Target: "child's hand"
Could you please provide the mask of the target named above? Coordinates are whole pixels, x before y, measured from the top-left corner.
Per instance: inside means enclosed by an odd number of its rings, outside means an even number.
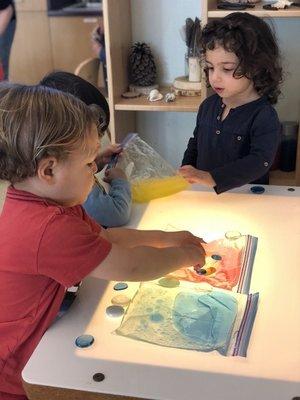
[[[96,163],[98,167],[98,170],[100,170],[108,163],[109,163],[113,154],[117,154],[121,153],[122,149],[120,145],[121,144],[113,144],[115,145],[110,145],[106,147],[103,151],[100,152],[96,160]]]
[[[205,171],[199,170],[190,165],[185,165],[181,167],[180,167],[178,172],[181,175],[190,183],[198,183],[209,187],[213,187],[217,184],[216,183],[209,172]]]
[[[190,231],[178,231],[176,232],[166,232],[167,237],[166,239],[169,246],[179,247],[192,254],[194,259],[196,258],[195,264],[202,266],[205,264],[205,254],[206,256],[205,250],[201,244],[206,243],[203,239],[193,235]]]
[[[188,249],[188,251],[195,252],[196,252],[197,256],[197,264],[195,264],[201,268],[205,263],[205,257],[206,253],[205,250],[201,244],[206,243],[203,239],[196,236],[187,231],[180,231],[178,232],[173,232],[175,239],[179,241],[180,243],[180,247],[183,247]]]
[[[169,235],[170,241],[170,245],[176,246],[189,245],[198,245],[198,246],[202,247],[202,243],[206,243],[203,239],[193,235],[191,232],[187,231],[177,231],[175,232],[167,232],[167,235]]]
[[[203,266],[205,263],[205,251],[202,245],[195,245],[197,244],[190,242],[191,243],[187,242],[188,243],[182,243],[184,244],[180,247],[191,254],[191,257],[194,261],[192,265],[196,265],[199,268],[203,267]]]
[[[114,168],[106,169],[104,178],[102,179],[106,182],[109,183],[114,179],[122,179],[127,180],[127,177],[124,171],[121,169],[117,167]]]

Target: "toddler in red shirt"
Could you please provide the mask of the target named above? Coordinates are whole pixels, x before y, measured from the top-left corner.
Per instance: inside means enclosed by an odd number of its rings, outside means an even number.
[[[99,140],[97,124],[99,113],[95,106],[88,106],[71,95],[46,87],[3,84],[0,88],[0,178],[10,182],[0,220],[0,399],[26,399],[21,380],[21,371],[44,333],[57,315],[66,290],[90,274],[106,280],[119,280],[138,281],[155,279],[181,267],[204,263],[204,252],[200,239],[187,232],[140,231],[132,229],[120,228],[103,229],[87,215],[81,205],[86,199],[94,183],[94,175],[97,169],[95,161],[99,151]]]

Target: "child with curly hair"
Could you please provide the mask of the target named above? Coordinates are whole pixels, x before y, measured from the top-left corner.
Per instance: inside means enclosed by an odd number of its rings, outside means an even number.
[[[189,140],[179,172],[191,183],[199,183],[209,187],[213,187],[217,194],[248,183],[268,184],[269,178],[268,173],[276,153],[280,136],[280,123],[276,112],[272,105],[276,103],[280,93],[279,86],[282,80],[282,71],[278,47],[274,34],[267,23],[262,19],[247,13],[234,12],[223,18],[209,22],[203,29],[201,42],[202,52],[204,56],[205,70],[209,85],[216,93],[206,99],[200,106],[197,117],[197,122],[193,135]]]

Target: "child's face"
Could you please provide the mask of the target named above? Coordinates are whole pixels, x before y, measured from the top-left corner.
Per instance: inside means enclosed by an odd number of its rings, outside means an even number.
[[[94,184],[94,175],[97,171],[95,160],[99,152],[100,144],[96,125],[93,125],[91,130],[86,140],[86,144],[84,149],[81,147],[71,153],[67,160],[58,163],[55,171],[56,175],[56,185],[55,190],[57,194],[55,200],[60,204],[64,206],[72,206],[84,203]]]
[[[205,59],[208,72],[209,82],[212,88],[217,94],[224,99],[236,101],[237,100],[247,100],[247,98],[255,92],[252,81],[245,77],[237,78],[232,75],[238,65],[239,61],[235,53],[226,51],[222,46],[218,46],[211,50],[207,50]]]

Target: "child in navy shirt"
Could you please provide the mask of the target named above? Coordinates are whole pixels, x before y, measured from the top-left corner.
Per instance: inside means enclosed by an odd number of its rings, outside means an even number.
[[[112,168],[105,174],[105,180],[111,185],[108,194],[99,183],[94,185],[93,188],[83,206],[89,215],[97,221],[101,225],[107,227],[117,227],[125,224],[129,221],[131,212],[131,189],[125,173],[119,168]],[[105,98],[97,88],[85,80],[80,77],[68,72],[58,71],[49,74],[42,79],[41,85],[51,87],[69,93],[73,94],[88,105],[95,104],[100,107],[103,112],[100,117],[101,133],[105,133],[109,125],[110,115],[108,104]],[[97,160],[98,170],[101,170],[110,159],[111,155],[115,152],[120,152],[119,145],[113,145],[102,151]]]
[[[277,102],[282,75],[278,48],[275,37],[267,23],[255,16],[245,13],[234,12],[221,19],[209,22],[203,30],[201,46],[205,61],[205,71],[209,86],[217,93],[205,100],[200,106],[197,117],[197,123],[193,136],[188,143],[179,172],[191,183],[199,183],[213,188],[218,194],[236,187],[252,182],[264,184],[268,184],[268,172],[276,153],[280,136],[280,123],[276,112],[272,105]]]

